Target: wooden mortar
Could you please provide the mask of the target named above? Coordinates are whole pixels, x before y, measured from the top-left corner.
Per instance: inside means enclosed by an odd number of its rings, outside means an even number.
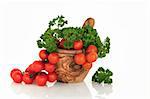
[[[58,76],[58,81],[66,83],[73,83],[82,82],[88,73],[88,71],[84,70],[82,66],[80,65],[75,64],[74,59],[74,55],[76,54],[83,53],[83,50],[72,50],[58,49],[58,54],[60,58],[60,59],[56,66],[56,72]],[[88,24],[93,27],[95,22],[93,18],[89,18],[84,22],[83,27],[84,27]]]

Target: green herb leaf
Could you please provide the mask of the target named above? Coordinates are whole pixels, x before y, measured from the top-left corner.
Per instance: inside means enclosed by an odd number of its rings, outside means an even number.
[[[65,17],[61,15],[62,16],[59,16],[55,18],[49,22],[49,28],[50,28],[55,25],[58,27],[56,28],[62,27],[69,22],[66,21],[68,20],[64,20]]]
[[[110,84],[114,81],[110,78],[108,78],[104,80],[104,83],[106,84]]]
[[[86,26],[82,28],[83,27],[67,27],[59,29],[69,22],[66,21],[68,20],[64,20],[64,16],[61,15],[53,19],[49,22],[49,28],[44,32],[46,33],[42,34],[39,40],[37,40],[38,47],[41,48],[46,48],[46,49],[49,53],[52,52],[57,51],[59,44],[58,40],[59,41],[61,39],[65,39],[64,45],[64,49],[72,49],[74,41],[78,40],[82,40],[84,44],[83,45],[83,49],[85,49],[90,45],[95,45],[97,47],[98,51],[98,57],[101,58],[105,57],[109,52],[110,46],[110,40],[108,36],[103,42],[102,42],[99,35],[98,34],[97,30],[90,26],[91,25],[86,25]],[[58,27],[53,29],[52,28],[53,26]]]
[[[112,79],[110,77],[114,74],[108,69],[106,70],[101,67],[99,67],[99,68],[92,77],[92,81],[99,83],[102,83],[103,82],[107,84],[111,84],[112,83]]]

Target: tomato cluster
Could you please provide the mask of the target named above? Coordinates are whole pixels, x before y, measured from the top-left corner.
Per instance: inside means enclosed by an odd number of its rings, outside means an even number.
[[[52,82],[58,81],[57,80],[57,74],[55,72],[55,66],[59,59],[58,53],[55,52],[48,54],[46,50],[42,50],[39,52],[39,56],[41,60],[37,60],[35,61],[27,67],[25,71],[23,72],[17,68],[15,68],[11,71],[10,75],[14,82],[19,83],[24,82],[26,84],[32,84],[34,82],[39,86],[45,86],[47,81]],[[98,56],[97,51],[98,53],[97,47],[94,45],[89,45],[85,52],[84,53],[76,54],[74,57],[74,62],[79,65],[83,65],[81,66],[86,70],[90,70],[92,66],[92,62],[95,62],[97,60]],[[79,50],[83,49],[83,41],[81,40],[74,42],[74,46],[73,46],[75,50]],[[64,39],[60,42],[60,46],[63,48]]]
[[[82,67],[86,70],[90,70],[92,66],[92,62],[95,62],[97,60],[98,56],[97,51],[98,53],[97,47],[93,45],[89,45],[88,48],[87,48],[85,53],[76,54],[74,57],[74,60],[76,64],[81,65],[82,65]]]
[[[86,70],[90,70],[92,66],[92,62],[95,62],[97,60],[98,56],[97,52],[98,54],[98,50],[96,46],[94,45],[89,45],[85,52],[85,53],[76,54],[74,57],[74,60],[76,64],[81,65],[82,65],[82,67]],[[76,40],[78,41],[74,41],[73,48],[73,49],[77,50],[81,50],[83,47],[83,41],[81,40]],[[62,46],[65,40],[63,39],[60,44],[62,47],[64,46]]]
[[[17,68],[15,68],[11,71],[10,75],[14,82],[19,83],[24,82],[26,84],[32,84],[34,82],[37,84],[35,85],[41,86],[45,86],[48,80],[48,82],[53,82],[57,81],[57,74],[55,72],[55,64],[59,61],[59,57],[57,53],[51,53],[49,54],[45,51],[47,50],[41,50],[39,53],[39,58],[40,56],[41,60],[35,61],[27,67],[25,71],[23,72]]]

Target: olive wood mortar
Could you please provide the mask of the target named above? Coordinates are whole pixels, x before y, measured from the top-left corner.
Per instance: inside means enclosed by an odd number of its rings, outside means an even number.
[[[74,56],[75,54],[84,53],[83,50],[72,50],[58,49],[59,61],[56,65],[56,70],[55,70],[58,76],[58,80],[59,82],[68,83],[75,83],[82,82],[88,73],[88,72],[89,71],[85,70],[84,69],[81,65],[77,65],[74,61]],[[84,22],[83,27],[84,27],[88,24],[92,27],[93,27],[95,22],[93,18],[89,18]]]

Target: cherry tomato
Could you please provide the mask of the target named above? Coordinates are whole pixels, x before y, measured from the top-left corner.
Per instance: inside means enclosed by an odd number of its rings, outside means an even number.
[[[19,71],[14,71],[12,74],[12,78],[14,82],[19,83],[23,82],[22,81],[22,75],[23,77],[22,73],[18,72]]]
[[[91,52],[87,54],[86,57],[87,62],[91,62],[89,63],[96,61],[98,57],[97,53],[95,52]]]
[[[76,64],[81,65],[85,63],[86,61],[85,55],[82,53],[78,54],[77,53],[74,57],[74,60]]]
[[[60,48],[64,48],[64,45],[65,39],[62,39],[60,42],[59,46]]]
[[[48,59],[49,63],[54,64],[55,64],[59,61],[59,57],[57,53],[50,53],[48,57]]]
[[[33,75],[34,77],[34,75],[28,72],[25,72],[23,75],[23,80],[25,84],[32,84],[34,79]]]
[[[15,72],[20,72],[18,73],[22,74],[21,70],[17,69],[19,68],[13,68],[15,69],[11,70],[10,76],[12,77],[12,74]]]
[[[39,57],[43,60],[47,59],[48,57],[48,52],[47,54],[46,50],[41,50],[39,53]]]
[[[25,72],[31,72],[31,65],[33,64],[31,64],[26,68]]]
[[[75,50],[79,50],[83,48],[83,44],[82,40],[77,40],[79,41],[75,41],[74,44],[74,48]]]
[[[92,63],[87,62],[83,64],[82,67],[86,70],[90,70],[92,66]]]
[[[34,61],[32,65],[30,66],[30,70],[34,72],[40,72],[43,68],[44,70],[44,63],[40,61]]]
[[[46,63],[45,66],[45,70],[50,73],[54,72],[55,68],[55,65],[48,63]]]
[[[57,75],[54,71],[53,73],[49,73],[48,76],[48,80],[49,82],[53,82],[57,80]]]
[[[86,48],[86,53],[95,52],[97,53],[98,51],[97,47],[94,45],[89,45],[87,49]]]
[[[46,73],[40,73],[40,74],[36,76],[35,81],[38,86],[45,86],[47,81],[47,77]]]

